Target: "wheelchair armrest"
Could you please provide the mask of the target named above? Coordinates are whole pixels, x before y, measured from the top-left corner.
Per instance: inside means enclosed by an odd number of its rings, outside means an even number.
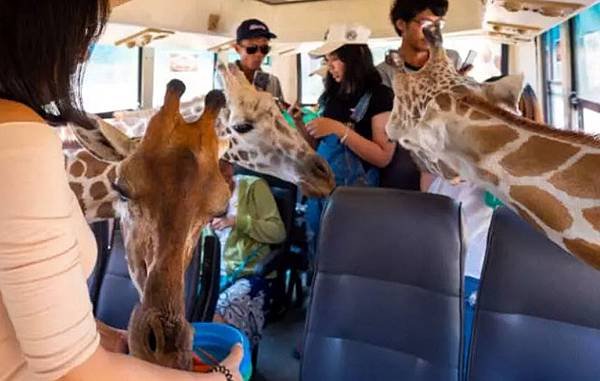
[[[278,245],[271,250],[268,255],[267,255],[256,263],[254,271],[254,275],[263,277],[268,275],[275,271],[284,267],[285,261],[285,255],[286,251],[284,246]]]

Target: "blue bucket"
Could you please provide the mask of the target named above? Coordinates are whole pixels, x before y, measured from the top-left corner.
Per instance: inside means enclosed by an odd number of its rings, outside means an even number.
[[[240,372],[244,381],[248,381],[252,374],[251,351],[249,341],[245,335],[236,328],[226,324],[218,323],[191,323],[194,330],[193,350],[205,364],[213,364],[213,358],[220,362],[226,358],[230,351],[232,346],[238,343],[242,345],[244,353],[243,358],[240,364]],[[210,354],[211,358],[205,354]]]

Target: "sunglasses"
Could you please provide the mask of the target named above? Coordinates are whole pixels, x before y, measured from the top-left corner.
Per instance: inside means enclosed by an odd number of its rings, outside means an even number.
[[[244,48],[248,54],[252,55],[257,53],[259,50],[263,55],[267,55],[271,50],[271,47],[268,45],[256,46],[258,45],[253,45],[249,46],[245,46]]]
[[[412,22],[419,24],[421,28],[430,27],[437,23],[439,23],[440,27],[440,29],[444,29],[446,23],[446,19],[439,19],[436,21],[425,19],[417,20],[414,19],[409,21]]]

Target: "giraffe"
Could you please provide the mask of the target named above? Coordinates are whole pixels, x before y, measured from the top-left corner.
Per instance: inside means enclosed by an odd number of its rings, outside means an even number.
[[[530,121],[498,105],[498,95],[515,102],[522,86],[522,79],[510,79],[494,87],[486,88],[458,74],[448,59],[442,46],[442,37],[439,24],[429,24],[423,28],[430,45],[431,52],[429,62],[417,73],[398,72],[394,81],[395,98],[393,111],[386,129],[388,136],[416,154],[425,164],[429,170],[449,180],[459,177],[483,187],[493,193],[554,242],[589,265],[600,270],[600,177],[597,172],[600,167],[600,138],[579,133],[559,130]]]
[[[333,175],[328,165],[308,144],[299,133],[288,126],[275,101],[269,93],[256,90],[235,64],[227,64],[219,63],[218,70],[223,79],[227,104],[222,110],[215,126],[219,136],[229,140],[230,147],[223,156],[225,160],[260,173],[265,173],[298,185],[303,193],[308,196],[320,197],[329,196],[335,185]],[[151,109],[138,111],[117,113],[115,124],[134,135],[144,131],[148,118],[157,111]],[[181,112],[185,120],[194,121],[203,110],[203,97],[197,97],[181,105]]]
[[[184,307],[184,273],[189,263],[201,227],[214,216],[222,214],[226,210],[230,192],[218,168],[218,151],[224,152],[228,145],[218,141],[214,127],[216,118],[223,103],[221,98],[208,95],[201,118],[193,123],[185,122],[179,112],[180,98],[186,88],[181,81],[171,81],[167,88],[163,108],[150,119],[146,133],[141,141],[135,142],[108,124],[100,123],[98,131],[90,131],[70,125],[84,149],[68,153],[66,165],[70,184],[89,221],[111,218],[119,215],[126,250],[129,273],[140,295],[140,303],[133,310],[128,329],[130,351],[134,356],[165,366],[190,370],[192,365],[192,328],[185,318]]]
[[[303,193],[308,196],[321,197],[328,196],[335,186],[334,176],[326,161],[315,152],[296,130],[289,127],[272,95],[266,92],[258,91],[247,79],[237,65],[220,63],[217,68],[223,79],[224,89],[227,100],[227,107],[222,110],[219,120],[219,128],[222,135],[230,139],[230,149],[224,154],[223,159],[261,173],[266,173],[298,185]]]

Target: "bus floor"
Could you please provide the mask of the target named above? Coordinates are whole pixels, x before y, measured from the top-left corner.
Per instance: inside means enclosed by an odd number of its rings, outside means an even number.
[[[299,375],[300,361],[293,357],[294,350],[302,338],[306,315],[306,308],[291,308],[282,319],[268,324],[265,328],[259,347],[258,359],[256,373],[251,381],[299,381]]]

